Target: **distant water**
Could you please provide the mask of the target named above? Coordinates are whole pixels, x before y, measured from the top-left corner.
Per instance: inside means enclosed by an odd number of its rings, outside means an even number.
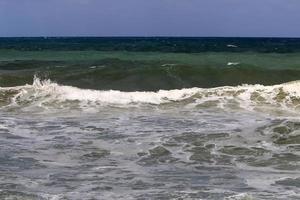
[[[300,39],[270,38],[0,38],[0,199],[34,200],[151,199],[188,199],[229,200],[268,199],[273,200],[300,199]]]

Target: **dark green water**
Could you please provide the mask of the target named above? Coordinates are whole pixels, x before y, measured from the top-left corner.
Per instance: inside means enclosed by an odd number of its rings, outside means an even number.
[[[234,86],[241,84],[257,84],[272,85],[300,79],[300,39],[274,39],[234,38],[230,39],[220,38],[90,38],[13,38],[9,39],[1,38],[0,43],[0,86],[14,86],[32,82],[33,75],[37,74],[43,78],[48,78],[59,83],[85,88],[100,89],[106,90],[111,89],[130,91],[189,88],[190,87],[214,87],[228,85]]]
[[[0,200],[39,200],[166,199],[243,200],[300,200],[300,39],[270,38],[0,38]]]

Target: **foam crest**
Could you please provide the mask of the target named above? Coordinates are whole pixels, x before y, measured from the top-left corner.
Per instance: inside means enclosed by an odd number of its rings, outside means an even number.
[[[283,109],[296,109],[300,104],[300,81],[296,81],[273,86],[253,85],[244,85],[232,87],[230,86],[204,89],[206,88],[193,88],[169,90],[160,90],[156,92],[125,92],[114,90],[101,91],[99,90],[81,89],[76,87],[60,85],[49,80],[40,80],[39,78],[35,77],[32,85],[28,85],[9,88],[0,88],[0,94],[3,96],[11,94],[11,103],[19,105],[31,104],[40,105],[51,105],[51,103],[60,104],[58,103],[75,102],[82,104],[106,105],[109,104],[117,105],[146,104],[152,104],[156,105],[168,103],[181,102],[195,105],[201,105],[210,102],[215,102],[216,106],[224,107],[233,102],[241,108],[252,109],[257,106],[270,106],[279,107]]]
[[[169,90],[161,90],[157,92],[123,92],[115,90],[101,91],[98,90],[82,89],[70,86],[59,85],[48,80],[41,81],[39,78],[35,78],[31,90],[34,90],[35,97],[50,97],[53,99],[60,101],[78,101],[95,102],[111,104],[127,104],[138,103],[159,104],[168,102],[173,101],[179,101],[192,96],[198,91],[195,89]],[[21,97],[26,94],[23,91],[23,94],[19,95]]]

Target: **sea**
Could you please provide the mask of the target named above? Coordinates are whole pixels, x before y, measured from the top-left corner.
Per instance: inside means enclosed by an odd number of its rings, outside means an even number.
[[[300,39],[294,38],[200,38],[188,37],[41,37],[37,38],[0,38],[0,200],[108,200],[112,199],[133,200],[172,200],[300,200]]]

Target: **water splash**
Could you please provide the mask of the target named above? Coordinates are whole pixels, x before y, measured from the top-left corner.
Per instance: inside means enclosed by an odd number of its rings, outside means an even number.
[[[48,79],[44,80],[34,77],[33,85],[28,85],[6,88],[0,88],[0,102],[10,100],[10,105],[29,106],[48,106],[70,103],[88,106],[98,106],[113,105],[118,106],[143,105],[147,104],[154,105],[172,104],[179,103],[184,106],[216,107],[224,109],[236,107],[240,109],[253,110],[279,109],[287,111],[297,111],[300,105],[300,81],[296,81],[272,86],[254,85],[228,86],[213,88],[189,88],[170,90],[160,90],[156,92],[124,92],[116,90],[99,90],[81,89],[76,87],[61,85]]]

